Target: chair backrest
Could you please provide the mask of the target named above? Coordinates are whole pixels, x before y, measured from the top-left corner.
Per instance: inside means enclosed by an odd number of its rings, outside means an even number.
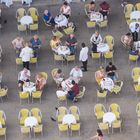
[[[62,106],[57,109],[59,110],[57,110],[59,115],[63,115],[67,114],[67,108]]]
[[[95,113],[105,111],[105,108],[103,104],[96,104],[94,107],[94,111]]]
[[[20,18],[26,15],[26,10],[23,8],[18,8],[16,12],[16,18],[20,17]]]
[[[120,112],[120,106],[118,104],[114,103],[112,103],[109,107],[109,111],[114,112]]]
[[[120,128],[121,126],[121,120],[116,120],[112,122],[112,127],[115,128]]]
[[[37,57],[33,57],[30,59],[30,63],[33,64],[37,63]]]
[[[42,92],[43,91],[33,91],[32,93],[32,97],[35,98],[41,98]]]
[[[139,11],[140,11],[140,3],[136,3],[135,6],[136,10]]]
[[[25,99],[29,98],[29,93],[27,92],[19,92],[19,95],[21,99]]]
[[[58,124],[59,131],[67,131],[68,129],[68,124]]]
[[[29,30],[34,31],[38,30],[38,24],[37,23],[35,24],[30,24],[29,26]]]
[[[6,135],[6,128],[0,128],[0,136],[2,136]]]
[[[38,16],[38,10],[36,8],[32,7],[31,6],[28,10],[28,15],[33,16],[35,15]]]
[[[107,43],[109,46],[110,47],[114,46],[114,40],[113,36],[109,35],[106,35],[104,39],[104,43]]]
[[[77,124],[71,124],[70,127],[71,130],[75,131],[78,130],[76,131],[80,130],[80,125],[81,127],[80,123],[75,123]]]
[[[102,92],[101,93],[98,89],[97,91],[97,96],[100,97],[106,97],[107,93],[107,91],[105,90]]]
[[[60,101],[64,101],[68,99],[67,98],[65,94],[64,96],[58,96],[58,100]]]
[[[129,54],[129,60],[133,61],[137,61],[138,57],[139,56],[135,55]]]
[[[136,106],[136,112],[137,114],[139,110],[140,112],[140,104],[139,102]]]
[[[32,108],[31,111],[31,115],[36,116],[40,116],[41,114],[41,110],[38,108]]]
[[[134,9],[134,5],[132,4],[129,4],[125,5],[124,9],[124,13],[131,13]]]
[[[43,125],[36,125],[38,126],[34,126],[33,129],[34,133],[38,133],[43,131]]]
[[[16,63],[17,65],[21,65],[22,63],[22,58],[16,58]]]
[[[46,80],[48,79],[48,75],[47,72],[40,72]]]
[[[96,26],[96,22],[91,21],[87,21],[86,25],[87,23],[87,28],[95,28]]]
[[[79,113],[78,109],[79,110],[77,106],[72,106],[69,108],[69,112],[72,114],[79,114],[78,111]]]
[[[24,108],[20,110],[20,117],[28,117],[30,113],[28,109]]]
[[[132,70],[132,77],[135,76],[140,76],[140,67],[134,67]]]
[[[57,61],[63,61],[65,59],[60,55],[54,54],[54,60]]]
[[[22,134],[26,134],[30,133],[30,127],[22,126],[21,127],[21,132]]]
[[[74,33],[72,32],[74,32],[74,28],[70,27],[67,28],[63,30],[67,35]]]
[[[113,58],[113,51],[109,51],[109,52],[104,53],[104,57],[107,59]]]
[[[66,55],[66,60],[69,61],[75,61],[75,55],[68,55],[67,57]]]
[[[101,57],[101,53],[96,52],[98,53],[91,52],[93,53],[91,54],[93,59],[99,59]]]
[[[106,130],[110,128],[109,127],[108,123],[102,123],[104,122],[98,124],[100,129],[102,130]]]
[[[108,23],[108,20],[104,20],[102,21],[98,24],[100,28],[101,27],[102,28],[103,27],[107,27]]]
[[[25,25],[18,24],[17,27],[18,31],[22,31],[20,32],[25,31],[27,30],[27,26]]]

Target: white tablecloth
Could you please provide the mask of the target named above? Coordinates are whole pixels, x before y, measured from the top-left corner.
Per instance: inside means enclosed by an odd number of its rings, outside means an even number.
[[[27,117],[25,120],[24,125],[26,126],[30,126],[32,129],[32,127],[37,125],[38,123],[37,119],[35,117],[31,116],[32,117]]]
[[[13,4],[13,1],[11,0],[1,0],[1,3],[5,3],[6,6],[9,7]]]
[[[33,91],[36,91],[36,87],[34,83],[32,82],[26,82],[23,86],[23,91],[25,92],[29,92],[30,94],[31,95]]]
[[[111,123],[116,120],[116,118],[115,114],[111,112],[106,112],[108,113],[105,113],[103,117],[103,121],[104,123],[108,122],[109,123],[109,127],[111,127]]]
[[[92,12],[90,15],[90,21],[94,21],[99,22],[103,21],[103,15],[101,13],[97,12]]]
[[[64,96],[68,93],[61,90],[59,90],[57,91],[56,92],[57,97],[58,97]]]
[[[74,124],[76,123],[76,117],[75,119],[74,115],[70,114],[68,114],[64,116],[63,119],[62,123],[65,124],[69,124],[67,125]]]
[[[72,80],[68,78],[68,80],[67,78],[64,82],[63,80],[61,84],[63,90],[66,92],[70,90],[70,88],[74,85],[71,84]]]
[[[133,20],[131,19],[136,19],[136,20],[140,19],[140,11],[133,11],[130,15],[130,19]]]
[[[65,55],[70,55],[70,49],[66,46],[59,46],[57,50],[58,54],[60,55],[67,56]]]
[[[106,89],[110,91],[111,91],[114,86],[114,83],[112,79],[108,77],[104,78],[101,82],[101,87],[102,89]]]
[[[29,7],[32,2],[32,0],[22,0],[22,5],[25,1],[26,4],[29,4]]]
[[[108,44],[104,43],[99,43],[97,46],[97,52],[106,53],[104,52],[109,52],[109,48]]]
[[[33,23],[33,20],[31,16],[24,16],[20,19],[20,23],[23,25],[28,25]]]

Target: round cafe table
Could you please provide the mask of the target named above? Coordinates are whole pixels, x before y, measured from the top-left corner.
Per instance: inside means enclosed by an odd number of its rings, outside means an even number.
[[[130,15],[130,19],[133,20],[131,19],[136,19],[136,20],[140,19],[140,11],[133,11]]]
[[[66,95],[68,93],[63,91],[63,90],[57,90],[56,93],[57,97],[61,97]]]
[[[20,19],[20,23],[23,25],[28,25],[33,23],[33,18],[30,16],[24,16]]]
[[[103,15],[99,12],[92,12],[90,15],[90,21],[100,22],[103,21]]]
[[[109,127],[111,127],[112,122],[116,120],[116,118],[115,114],[111,112],[108,112],[104,114],[103,118],[103,122],[106,123],[106,122],[109,123]]]
[[[109,52],[109,47],[107,43],[99,43],[97,46],[97,52],[104,53]]]
[[[63,118],[62,124],[63,123],[64,124],[68,124],[68,125],[72,124],[76,124],[76,117],[75,119],[74,115],[70,114],[66,114]]]
[[[63,56],[70,55],[70,49],[66,46],[59,46],[57,50],[58,54]]]
[[[37,125],[38,123],[37,119],[35,117],[31,116],[29,118],[28,116],[25,120],[24,125],[27,127],[28,126],[32,128],[32,127]]]

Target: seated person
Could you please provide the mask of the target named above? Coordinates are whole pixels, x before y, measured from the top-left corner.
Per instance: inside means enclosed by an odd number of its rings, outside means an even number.
[[[110,5],[105,1],[104,1],[98,6],[100,6],[100,10],[99,11],[103,16],[104,17],[108,15],[110,11]]]
[[[65,18],[69,18],[71,14],[71,9],[67,2],[65,1],[62,6],[61,5],[60,12],[65,16],[67,17]]]
[[[67,39],[66,41],[66,45],[69,47],[71,55],[75,54],[76,47],[77,43],[78,45],[77,40],[74,34],[70,34]]]
[[[92,52],[95,52],[96,54],[97,50],[97,45],[102,42],[102,38],[98,31],[94,31],[96,32],[91,36],[90,41],[90,42],[92,45]]]
[[[101,81],[104,77],[105,79],[105,71],[103,67],[101,65],[99,70],[95,72],[95,78],[97,83],[100,84]]]
[[[42,91],[46,83],[46,79],[47,80],[41,73],[38,73],[35,78],[36,89],[40,91]]]
[[[126,47],[131,48],[131,47],[133,43],[133,39],[131,33],[127,33],[127,34],[123,36],[122,42]]]
[[[30,76],[31,76],[30,72],[31,71],[26,68],[23,69],[23,70],[19,72],[18,77],[18,87],[22,89],[20,90],[23,90],[23,86],[24,82],[29,82],[30,80]]]
[[[80,79],[83,77],[83,73],[79,66],[76,66],[71,70],[70,75],[70,79],[74,80],[76,83],[79,83]]]
[[[62,14],[58,14],[55,18],[54,20],[56,24],[56,28],[60,28],[67,27],[68,23],[68,19]]]
[[[38,57],[38,52],[41,46],[41,41],[38,36],[38,35],[35,34],[31,40],[30,39],[31,46],[34,52],[34,57]]]
[[[18,55],[18,57],[20,53],[22,48],[24,47],[24,39],[21,37],[17,36],[12,42],[12,46],[13,46],[15,50]]]
[[[51,49],[56,53],[57,53],[58,46],[59,46],[61,42],[59,38],[55,36],[53,36],[50,42]]]
[[[54,26],[55,24],[54,19],[51,15],[51,13],[47,10],[44,11],[43,19],[46,24]]]
[[[58,69],[56,73],[54,73],[53,77],[58,86],[60,86],[61,83],[64,79],[64,75],[61,69]]]
[[[87,10],[88,14],[92,14],[90,13],[95,12],[96,7],[95,2],[91,1],[88,7],[88,12]]]
[[[73,100],[74,98],[74,97],[78,95],[80,90],[79,91],[79,86],[73,79],[72,81],[72,85],[73,85],[70,91],[68,91],[67,97],[68,99]]]
[[[107,77],[111,78],[114,82],[115,81],[117,80],[116,71],[117,70],[116,66],[111,63],[113,62],[109,62],[108,66],[106,68]]]
[[[133,49],[129,50],[129,54],[131,55],[135,55],[139,58],[137,59],[140,59],[140,51],[138,49],[132,48]]]

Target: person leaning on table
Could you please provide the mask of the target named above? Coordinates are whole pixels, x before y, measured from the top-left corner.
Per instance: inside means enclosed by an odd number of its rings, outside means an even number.
[[[29,69],[29,66],[30,60],[33,56],[33,52],[32,48],[29,47],[28,43],[26,43],[24,48],[22,49],[19,57],[23,58],[22,59],[24,69],[25,68]]]

